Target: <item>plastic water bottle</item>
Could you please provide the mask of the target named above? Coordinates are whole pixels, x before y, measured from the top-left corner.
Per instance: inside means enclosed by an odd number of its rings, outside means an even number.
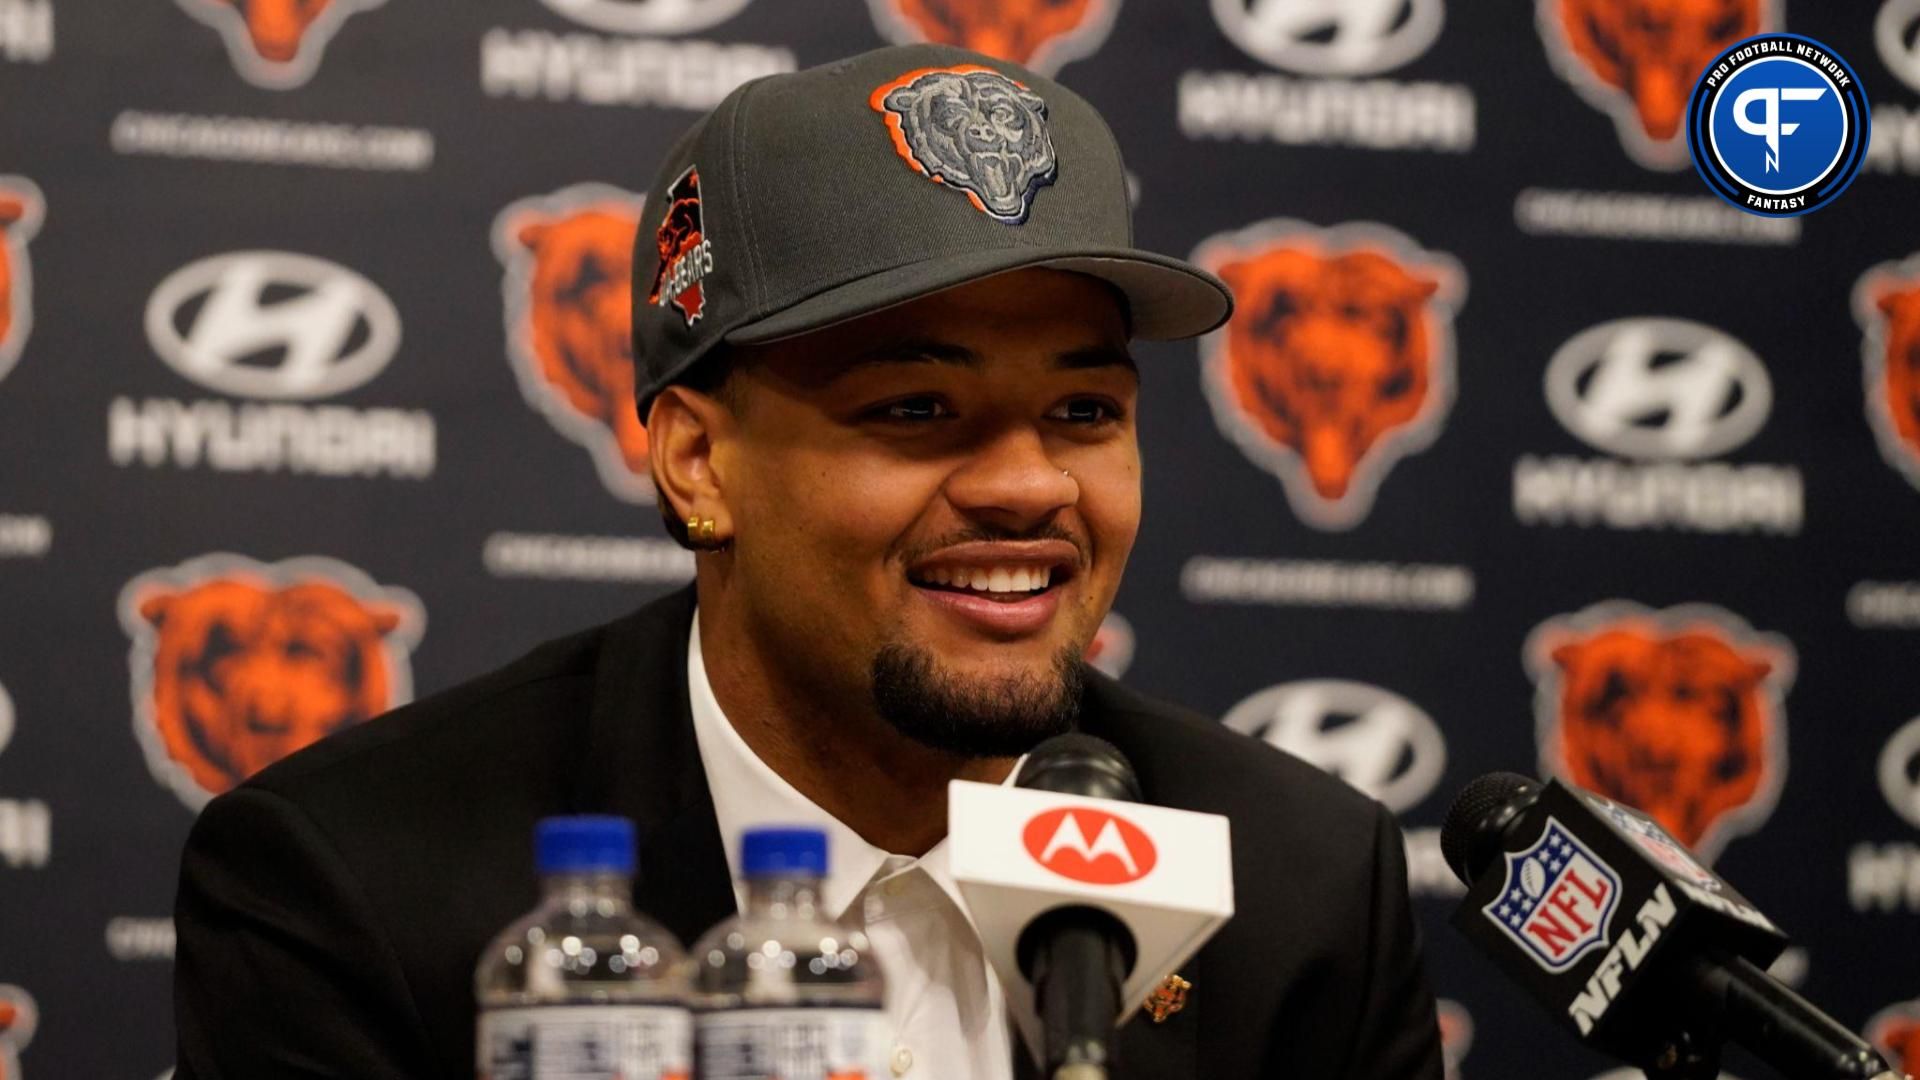
[[[636,835],[625,818],[583,816],[545,818],[535,830],[536,864],[543,883],[542,901],[529,913],[505,928],[483,954],[474,978],[479,1005],[476,1068],[480,1080],[691,1080],[691,1017],[686,1007],[687,973],[685,953],[669,931],[631,907]]]
[[[891,1038],[883,1010],[884,980],[864,934],[830,922],[819,908],[827,864],[826,837],[819,829],[750,829],[743,835],[742,870],[748,886],[746,913],[715,926],[692,949],[699,1077],[706,1080],[874,1080],[884,1077]]]

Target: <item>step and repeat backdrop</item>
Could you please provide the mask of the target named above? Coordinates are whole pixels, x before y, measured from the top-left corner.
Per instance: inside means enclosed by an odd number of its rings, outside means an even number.
[[[1145,691],[1184,702],[1334,771],[1401,814],[1452,1068],[1465,1077],[1611,1077],[1444,925],[1461,892],[1438,855],[1437,829],[1452,792],[1492,768],[1559,776],[1648,810],[1797,937],[1776,972],[1920,1071],[1920,0],[403,0],[0,0],[0,1077],[154,1080],[171,1067],[171,904],[179,847],[198,808],[255,770],[310,741],[497,665],[545,638],[615,616],[690,579],[692,560],[661,533],[634,414],[625,311],[632,231],[658,158],[688,123],[742,81],[901,40],[961,42],[1051,72],[1103,108],[1128,152],[1141,242],[1209,265],[1237,288],[1240,317],[1203,341],[1142,347],[1147,519],[1126,584],[1092,659]],[[1763,220],[1720,201],[1691,170],[1680,121],[1696,74],[1724,44],[1768,28],[1812,35],[1851,62],[1873,102],[1872,149],[1854,187],[1816,216]]]

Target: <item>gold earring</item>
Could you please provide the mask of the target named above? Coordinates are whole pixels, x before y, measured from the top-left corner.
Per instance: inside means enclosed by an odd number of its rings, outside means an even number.
[[[717,522],[714,518],[690,514],[686,521],[686,527],[689,538],[696,548],[708,550],[716,550],[725,545],[715,542]]]

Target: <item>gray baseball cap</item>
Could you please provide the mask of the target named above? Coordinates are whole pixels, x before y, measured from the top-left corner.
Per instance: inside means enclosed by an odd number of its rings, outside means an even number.
[[[1125,297],[1134,335],[1161,340],[1198,336],[1224,323],[1232,309],[1232,294],[1218,278],[1183,261],[1134,248],[1126,174],[1115,138],[1095,109],[1076,93],[1019,66],[948,45],[887,47],[821,67],[759,79],[737,88],[673,146],[647,198],[636,239],[632,304],[637,404],[643,421],[657,391],[682,377],[719,343],[754,344],[805,333],[997,273],[1035,266],[1071,270],[1107,281]]]

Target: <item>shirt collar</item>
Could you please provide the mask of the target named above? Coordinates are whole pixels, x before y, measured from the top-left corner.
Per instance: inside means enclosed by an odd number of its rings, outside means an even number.
[[[698,609],[694,610],[687,650],[687,682],[696,738],[734,886],[738,910],[745,910],[746,885],[739,873],[741,836],[744,829],[762,826],[808,826],[822,829],[828,837],[829,873],[823,885],[822,904],[830,918],[839,920],[875,877],[911,872],[916,865],[930,876],[973,923],[972,916],[951,873],[947,840],[944,836],[923,857],[895,856],[868,842],[855,831],[810,800],[764,762],[740,736],[721,709],[708,678],[700,641]],[[1001,785],[1011,786],[1024,760],[1023,756]]]

